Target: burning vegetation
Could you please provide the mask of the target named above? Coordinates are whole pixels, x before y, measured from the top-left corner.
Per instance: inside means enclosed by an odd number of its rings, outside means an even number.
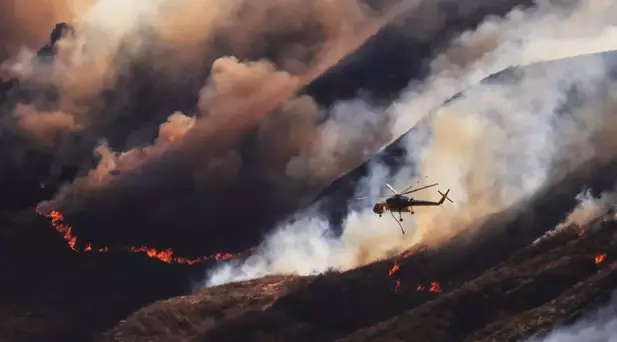
[[[600,253],[602,254],[598,254],[595,258],[595,262],[596,264],[600,264],[605,261],[605,260],[607,256],[605,253]]]
[[[236,255],[229,253],[217,253],[213,255],[194,258],[187,258],[175,256],[173,249],[166,249],[160,250],[145,246],[132,246],[125,248],[121,248],[117,251],[127,251],[133,253],[145,253],[148,257],[159,260],[166,263],[173,264],[182,264],[191,265],[207,261],[212,261],[227,260],[235,257]],[[111,251],[108,247],[104,247],[96,249],[93,248],[91,243],[87,243],[84,248],[80,250],[77,245],[78,238],[73,234],[71,225],[64,223],[64,215],[59,211],[55,210],[51,210],[48,214],[44,214],[38,207],[36,210],[37,214],[51,219],[51,224],[55,230],[62,234],[68,245],[72,250],[77,252],[81,251],[86,252],[99,252],[103,253]]]
[[[399,277],[395,277],[395,275],[400,269],[400,260],[406,259],[412,256],[415,252],[408,250],[400,255],[399,258],[395,259],[392,266],[388,271],[388,276],[394,277],[394,293],[398,292],[401,284],[401,281]],[[442,292],[439,282],[435,281],[431,281],[429,287],[428,291],[436,293]],[[424,285],[418,284],[416,288],[416,291],[420,292],[425,290],[426,288]]]

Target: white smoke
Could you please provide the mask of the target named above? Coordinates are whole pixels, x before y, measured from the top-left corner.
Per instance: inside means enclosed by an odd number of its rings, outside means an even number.
[[[595,55],[579,61],[544,67],[540,66],[516,71],[512,77],[491,81],[475,87],[462,96],[432,113],[434,109],[456,94],[492,74],[508,67],[601,51],[617,49],[613,23],[617,10],[617,2],[587,0],[583,1],[539,1],[536,10],[513,10],[505,19],[488,19],[475,30],[463,34],[442,54],[433,60],[431,76],[422,84],[410,84],[408,91],[385,113],[396,120],[391,130],[396,138],[432,112],[431,124],[406,140],[410,161],[418,165],[419,170],[405,169],[391,180],[398,189],[417,182],[417,178],[408,179],[418,171],[439,182],[442,189],[450,188],[455,205],[446,208],[423,208],[417,210],[408,233],[402,237],[396,223],[386,217],[380,219],[367,207],[364,212],[350,214],[345,223],[343,235],[337,240],[327,234],[327,223],[310,211],[301,214],[302,218],[290,225],[284,225],[271,235],[253,257],[243,263],[228,263],[212,270],[208,278],[209,285],[247,279],[274,273],[311,274],[333,269],[340,271],[365,264],[404,250],[418,243],[439,243],[489,214],[502,210],[534,193],[546,180],[550,166],[557,161],[566,161],[572,166],[593,154],[593,148],[582,148],[572,155],[567,147],[573,143],[585,147],[587,141],[603,124],[603,108],[589,98],[601,82],[606,82],[604,59]],[[370,193],[371,200],[388,193],[375,194],[375,190],[384,191],[384,172],[378,165],[366,181],[364,193]],[[584,105],[571,109],[570,117],[557,112],[568,99],[565,93],[573,87],[584,94]],[[416,194],[423,199],[436,200],[440,197],[434,190]],[[541,49],[537,47],[562,45],[563,49]]]
[[[617,194],[614,192],[602,192],[599,197],[594,197],[589,190],[586,190],[577,195],[576,199],[579,201],[579,205],[569,214],[566,220],[562,225],[564,226],[575,225],[582,228],[594,220],[606,214],[617,202]]]
[[[387,255],[387,253],[396,251],[397,242],[400,237],[400,230],[381,226],[378,217],[371,212],[351,213],[346,220],[344,237],[338,238],[333,236],[329,222],[318,213],[317,205],[299,214],[294,222],[283,224],[265,239],[264,243],[245,261],[229,261],[210,271],[207,281],[209,287],[235,281],[249,280],[275,273],[306,275],[318,274],[330,270],[342,271],[357,267],[359,260],[372,261],[376,255]],[[375,179],[386,180],[387,170],[384,166],[377,164],[372,168],[373,174],[364,181],[371,181],[365,184],[370,201],[380,197],[381,187],[376,187]],[[371,240],[370,246],[364,243]]]
[[[617,194],[613,191],[604,191],[596,198],[589,189],[585,189],[575,197],[578,202],[578,204],[571,213],[569,213],[565,220],[536,240],[534,243],[538,243],[571,227],[579,229],[589,229],[588,225],[594,221],[602,217],[606,220],[613,220],[617,218],[614,214],[610,214],[611,209],[613,209],[617,203]]]
[[[474,30],[465,32],[452,42],[451,46],[443,53],[435,58],[431,64],[431,76],[421,84],[411,83],[409,89],[391,109],[398,121],[393,126],[394,136],[398,137],[448,99],[491,75],[510,67],[527,65],[535,63],[617,49],[615,19],[609,14],[617,12],[617,4],[609,0],[536,0],[537,7],[526,9],[514,9],[503,18],[488,18]]]
[[[617,297],[614,293],[610,302],[605,306],[597,310],[590,314],[586,315],[579,321],[571,326],[561,327],[557,327],[547,335],[541,338],[533,337],[526,342],[613,342],[617,341]]]

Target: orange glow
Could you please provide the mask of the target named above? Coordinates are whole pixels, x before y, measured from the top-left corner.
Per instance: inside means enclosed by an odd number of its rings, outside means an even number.
[[[396,272],[398,272],[400,268],[400,263],[399,265],[400,260],[408,258],[414,254],[412,251],[408,250],[400,255],[393,263],[392,267],[389,269],[388,274],[391,278]],[[435,293],[443,292],[440,285],[437,281],[431,281],[428,291]],[[394,279],[395,283],[395,292],[397,292],[400,286],[400,278]],[[422,285],[417,285],[416,291],[420,292],[425,290],[427,288]]]
[[[63,238],[67,241],[68,244],[71,249],[76,251],[77,237],[72,234],[72,226],[62,223],[63,219],[63,215],[58,211],[52,210],[49,215],[45,215],[51,219],[51,224],[59,233],[63,234]]]
[[[230,253],[226,253],[222,254],[220,253],[218,253],[214,256],[215,260],[226,260],[230,259],[234,257],[234,255]]]
[[[159,250],[144,246],[139,247],[131,247],[122,249],[134,253],[145,253],[148,257],[162,261],[166,263],[194,265],[194,264],[210,260],[228,260],[236,256],[230,253],[216,253],[215,255],[189,259],[175,256],[172,249]],[[49,214],[43,214],[37,206],[36,211],[39,215],[51,218],[51,223],[55,230],[62,234],[71,249],[77,252],[77,236],[73,235],[71,226],[67,224],[63,223],[64,218],[62,212],[53,209]],[[84,252],[91,252],[95,250],[89,242],[83,249]],[[105,253],[109,251],[109,247],[102,247],[95,251]]]
[[[600,254],[598,254],[595,258],[595,263],[598,264],[602,263],[606,258],[608,256],[604,253]]]
[[[394,262],[394,263],[388,272],[388,276],[392,277],[395,273],[399,271],[400,267],[399,262],[400,260],[405,259],[413,255],[413,251],[409,250],[405,252],[399,255],[399,256]],[[397,292],[400,286],[400,279],[396,278],[398,279],[395,279],[395,292]]]
[[[389,270],[388,275],[391,276],[398,271],[400,267],[398,263],[399,262],[395,262],[391,269]]]
[[[409,251],[405,252],[405,253],[401,255],[400,259],[404,259],[409,257],[413,255],[413,251]]]
[[[431,282],[429,290],[431,292],[433,292],[437,293],[442,292],[441,288],[439,283],[435,281]]]
[[[398,292],[400,285],[400,279],[396,279],[395,282],[395,286],[394,291],[395,293]]]

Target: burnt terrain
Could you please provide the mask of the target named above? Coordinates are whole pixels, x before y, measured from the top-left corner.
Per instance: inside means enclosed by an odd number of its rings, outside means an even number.
[[[582,185],[601,186],[600,174],[614,174],[615,164],[594,168],[598,173],[582,170],[536,196],[524,214],[505,221],[499,217],[488,220],[478,229],[470,230],[436,249],[421,249],[343,273],[332,272],[312,277],[274,276],[191,291],[189,279],[200,280],[205,265],[195,266],[169,265],[138,254],[80,254],[69,250],[60,236],[48,227],[48,220],[29,214],[4,216],[6,230],[2,240],[2,273],[7,280],[0,285],[4,295],[0,301],[2,341],[346,341],[523,341],[531,335],[548,331],[556,324],[572,323],[586,309],[604,303],[617,285],[617,267],[613,256],[617,253],[617,225],[610,213],[583,227],[572,227],[534,244],[535,240],[554,227],[564,214],[540,215],[551,205],[571,206],[572,193]],[[395,263],[400,268],[389,275]],[[506,212],[497,216],[512,217]],[[595,258],[604,256],[598,264]]]
[[[578,227],[573,227],[537,244],[531,244],[501,262],[490,259],[482,272],[446,272],[447,267],[440,267],[440,260],[452,249],[461,247],[452,245],[435,251],[420,251],[398,260],[399,270],[388,276],[394,261],[388,260],[344,273],[334,273],[311,277],[274,276],[242,283],[234,283],[200,290],[194,294],[157,302],[136,312],[101,336],[97,341],[362,341],[523,341],[530,336],[550,330],[554,325],[571,322],[591,304],[597,305],[608,299],[617,284],[617,266],[612,256],[617,250],[617,222],[599,220],[582,232]]]

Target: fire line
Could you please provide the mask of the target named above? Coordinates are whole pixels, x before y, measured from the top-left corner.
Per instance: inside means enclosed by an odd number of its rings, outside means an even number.
[[[408,251],[398,256],[400,257],[393,261],[393,265],[388,271],[388,276],[392,277],[396,273],[400,270],[400,266],[399,261],[407,258],[413,255],[413,251]],[[437,281],[431,281],[428,291],[431,292],[438,293],[442,292],[440,285]],[[401,283],[400,278],[394,278],[394,292],[397,293],[400,287]],[[426,287],[422,285],[418,285],[416,288],[416,291],[420,292],[425,290]]]
[[[196,258],[186,258],[175,256],[172,249],[159,250],[145,246],[132,247],[124,248],[120,250],[136,253],[145,253],[148,257],[159,260],[166,263],[173,264],[182,264],[191,265],[212,260],[228,260],[238,255],[229,253],[217,253],[213,255]],[[37,214],[51,219],[51,224],[55,230],[62,234],[64,239],[72,250],[78,252],[77,243],[77,237],[73,234],[71,225],[64,223],[64,215],[59,211],[53,210],[48,214],[42,213],[37,206],[36,210]],[[109,248],[105,247],[94,250],[89,242],[82,251],[85,252],[100,252],[102,253],[109,252]]]

